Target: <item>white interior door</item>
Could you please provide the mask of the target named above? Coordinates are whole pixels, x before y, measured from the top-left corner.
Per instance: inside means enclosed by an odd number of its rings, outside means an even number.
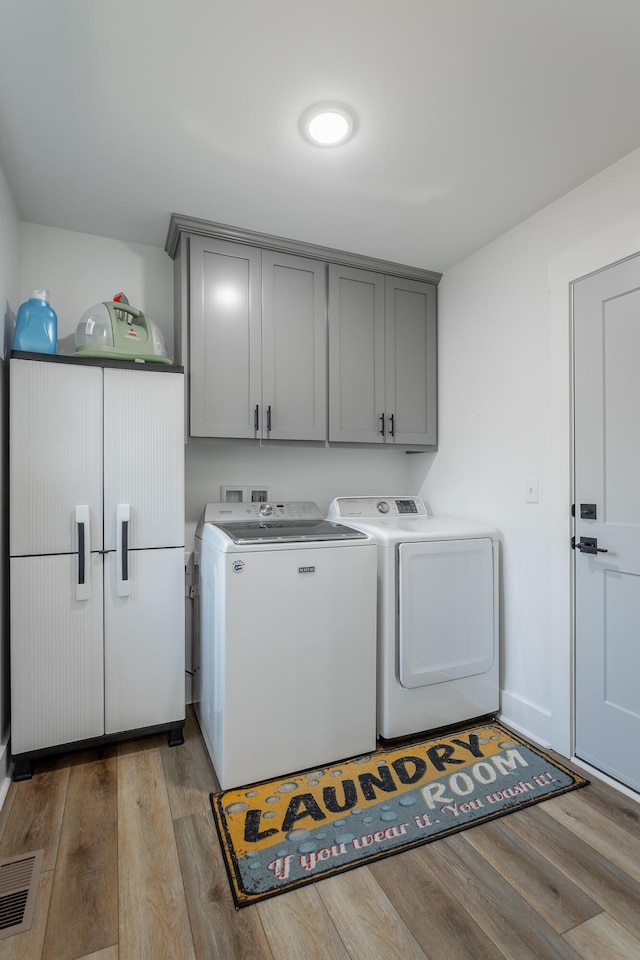
[[[636,256],[574,283],[575,443],[575,602],[576,648],[575,671],[575,754],[628,786],[640,790],[640,768],[637,745],[640,740],[640,501],[640,434],[637,423],[640,406],[640,377],[637,372],[640,355],[640,256]]]

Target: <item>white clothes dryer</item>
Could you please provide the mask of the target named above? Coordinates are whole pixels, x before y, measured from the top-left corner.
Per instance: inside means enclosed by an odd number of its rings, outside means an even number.
[[[194,704],[203,737],[223,790],[323,765],[376,749],[376,544],[370,536],[340,523],[326,520],[316,504],[309,502],[281,503],[207,503],[196,532],[194,555],[196,588]]]
[[[499,706],[499,543],[497,530],[471,521],[430,516],[419,496],[381,497],[339,497],[331,503],[327,517],[344,522],[372,536],[378,545],[377,718],[379,736],[390,739],[430,730],[497,713]]]

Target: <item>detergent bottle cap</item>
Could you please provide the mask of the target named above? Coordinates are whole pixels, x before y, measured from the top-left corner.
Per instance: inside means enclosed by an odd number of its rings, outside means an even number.
[[[40,300],[48,303],[50,294],[46,288],[41,288],[37,289],[34,289],[32,295],[32,299]]]

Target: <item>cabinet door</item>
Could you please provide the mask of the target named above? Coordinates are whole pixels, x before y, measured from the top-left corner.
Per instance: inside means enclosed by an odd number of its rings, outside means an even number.
[[[15,555],[35,555],[78,552],[78,539],[75,506],[89,506],[91,546],[94,551],[102,548],[102,371],[99,367],[42,361],[11,359],[10,368],[10,554]]]
[[[384,277],[375,273],[358,269],[329,265],[329,440],[379,443],[384,442],[383,419],[385,412],[385,396]]]
[[[105,556],[105,733],[110,734],[183,720],[185,715],[184,568],[184,548],[171,549],[133,550],[129,554],[130,593],[126,596],[118,596],[116,561],[115,553]]]
[[[103,609],[102,556],[91,554],[88,597],[82,600],[76,600],[77,558],[68,554],[56,556],[16,557],[10,560],[11,586],[11,727],[12,753],[17,754],[99,736],[104,733],[103,662]]]
[[[259,249],[234,243],[199,237],[191,237],[190,245],[190,435],[195,436],[250,438],[256,437],[255,424],[256,408],[261,402],[261,254]]]
[[[104,368],[104,537],[106,550],[115,550],[119,536],[117,516],[119,505],[129,507],[127,535],[129,549],[178,546],[184,546],[184,514],[183,375],[173,372],[134,369]]]
[[[387,441],[405,444],[435,444],[437,439],[436,328],[436,290],[433,284],[391,277],[385,277],[386,385]]]
[[[326,311],[326,269],[323,263],[310,259],[267,251],[262,252],[263,311],[262,324],[262,436],[269,439],[286,440],[326,440],[327,356]]]

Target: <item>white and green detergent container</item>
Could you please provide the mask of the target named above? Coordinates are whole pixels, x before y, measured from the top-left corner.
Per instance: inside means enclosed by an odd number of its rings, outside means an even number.
[[[125,295],[121,292],[111,301],[100,303],[88,310],[83,316],[76,329],[75,338],[75,356],[107,358],[137,362],[171,364],[171,360],[167,355],[162,334],[158,327],[143,312],[129,304]]]

